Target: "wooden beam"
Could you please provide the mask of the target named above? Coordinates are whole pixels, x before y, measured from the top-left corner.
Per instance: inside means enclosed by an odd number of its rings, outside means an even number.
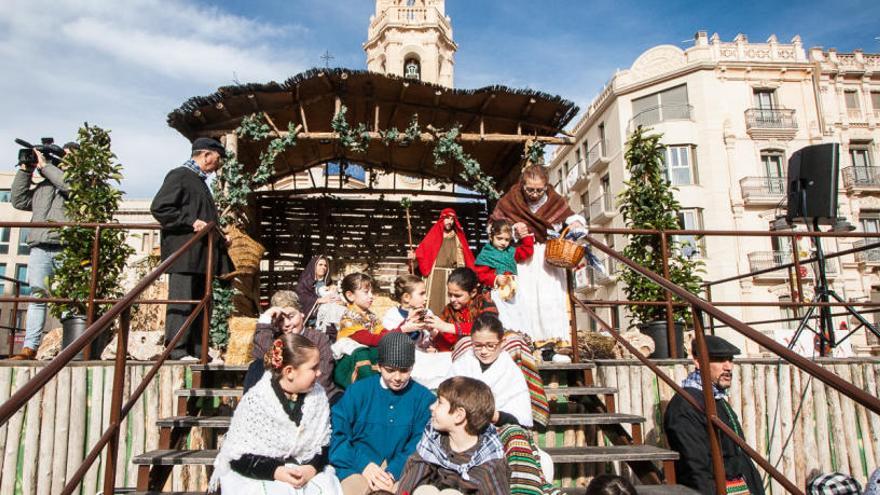
[[[221,111],[228,119],[232,119],[233,118],[227,107],[225,106],[223,102],[218,102],[215,106],[215,108]]]
[[[305,133],[308,133],[309,131],[306,115],[304,108],[302,104],[300,104],[299,107],[299,113],[301,120],[301,124]]]
[[[534,136],[511,134],[488,133],[483,135],[479,133],[464,133],[459,136],[458,141],[465,142],[498,142],[523,143],[532,140],[546,144],[561,145],[568,145],[575,144],[575,139],[565,136],[561,137],[549,136]],[[336,132],[309,132],[304,130],[298,134],[297,139],[306,141],[335,140],[339,137]],[[198,136],[219,137],[225,135],[225,131],[221,130],[200,132]],[[432,142],[436,140],[433,134],[424,132],[420,136],[420,140],[424,142]],[[372,131],[367,133],[371,141],[381,141],[381,137],[378,132]],[[279,131],[281,136],[286,136],[289,131]]]

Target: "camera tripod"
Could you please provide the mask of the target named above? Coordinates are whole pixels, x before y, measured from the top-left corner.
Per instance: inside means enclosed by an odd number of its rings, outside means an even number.
[[[820,237],[816,236],[809,236],[816,252],[816,264],[817,268],[815,292],[811,303],[828,303],[832,299],[843,304],[847,312],[858,320],[859,325],[839,340],[836,339],[832,316],[832,307],[827,305],[815,306],[810,306],[801,320],[788,346],[789,350],[793,349],[804,330],[808,329],[819,338],[819,355],[823,357],[863,327],[865,327],[880,339],[880,331],[866,319],[852,306],[829,287],[826,270],[826,261]],[[818,308],[819,314],[819,331],[810,326],[810,320]],[[811,232],[819,232],[819,218],[814,218]]]

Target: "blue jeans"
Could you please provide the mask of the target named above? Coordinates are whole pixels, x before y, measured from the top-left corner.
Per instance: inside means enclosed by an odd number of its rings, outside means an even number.
[[[62,249],[57,246],[43,245],[31,246],[28,264],[27,282],[31,286],[31,297],[45,297],[47,279],[56,271],[55,259]],[[46,319],[46,303],[40,302],[33,302],[28,305],[26,325],[26,332],[23,346],[37,351],[42,338]]]

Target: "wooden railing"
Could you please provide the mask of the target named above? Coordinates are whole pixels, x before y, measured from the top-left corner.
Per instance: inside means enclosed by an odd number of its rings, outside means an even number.
[[[213,244],[218,231],[215,223],[209,223],[147,275],[130,291],[97,320],[89,324],[84,333],[67,346],[45,367],[37,373],[0,406],[0,427],[6,424],[19,410],[98,336],[111,328],[113,322],[119,319],[117,348],[114,368],[109,425],[77,470],[67,481],[60,494],[69,495],[75,492],[91,466],[106,447],[103,487],[103,493],[115,493],[115,484],[121,424],[198,315],[203,312],[201,335],[202,346],[201,363],[207,363],[208,342],[214,261],[213,256]],[[197,304],[183,324],[139,384],[130,384],[134,389],[126,403],[122,404],[127,356],[126,352],[131,318],[131,309],[134,304],[147,302],[138,298],[148,287],[169,270],[176,260],[198,243],[202,242],[207,236],[206,283],[205,293],[200,300],[192,301],[165,300],[148,302],[161,304],[178,303],[192,303]],[[104,228],[129,228],[144,229],[152,226],[140,224],[125,224],[21,223],[3,222],[0,226],[57,228],[62,227],[92,228],[96,230],[92,261],[98,260],[100,230]],[[92,263],[92,282],[88,306],[93,317],[95,305],[108,302],[96,299],[95,292],[98,264]],[[71,302],[68,298],[11,298],[3,297],[0,301],[8,299],[22,301]]]
[[[725,482],[726,478],[720,447],[719,432],[727,436],[775,480],[791,493],[803,495],[802,490],[781,473],[765,458],[751,447],[732,429],[718,417],[712,387],[707,346],[705,341],[704,314],[712,321],[716,320],[767,349],[792,365],[807,373],[876,414],[880,415],[880,400],[810,360],[796,353],[720,309],[714,304],[671,282],[666,274],[660,275],[643,267],[588,235],[587,241],[591,246],[634,272],[660,286],[669,295],[664,303],[668,305],[667,314],[671,317],[673,304],[690,306],[692,310],[696,352],[702,378],[704,405],[700,404],[677,383],[603,320],[591,306],[571,295],[572,304],[579,307],[637,359],[697,410],[705,414],[716,491],[719,495],[726,493]],[[683,231],[667,232],[643,231],[663,236],[672,235],[705,235],[707,231]],[[672,340],[669,348],[675,349],[674,334],[670,334]],[[796,235],[792,233],[775,233],[779,235]],[[673,303],[673,297],[682,302]],[[742,233],[727,233],[734,236]],[[830,233],[809,233],[814,234],[834,234]],[[639,303],[634,300],[626,303]]]

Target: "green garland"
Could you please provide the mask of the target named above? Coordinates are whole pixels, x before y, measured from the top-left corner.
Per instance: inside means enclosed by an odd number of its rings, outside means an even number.
[[[537,140],[527,141],[523,158],[530,164],[543,164],[545,155],[545,144]]]
[[[365,124],[359,123],[353,130],[345,118],[348,109],[343,105],[331,121],[331,128],[338,136],[338,140],[343,147],[354,153],[365,153],[368,151],[370,140],[369,130]]]
[[[407,128],[402,132],[394,126],[384,131],[378,131],[385,147],[394,144],[405,147],[421,139],[421,129],[418,120],[418,114],[414,114]]]
[[[433,151],[434,163],[436,168],[440,168],[450,160],[454,160],[462,165],[462,170],[459,175],[463,180],[470,182],[475,190],[482,193],[493,201],[499,199],[500,195],[495,187],[494,179],[484,174],[480,165],[477,161],[465,152],[462,146],[457,140],[460,135],[460,125],[457,125],[446,131],[439,130],[436,134],[437,141]]]

